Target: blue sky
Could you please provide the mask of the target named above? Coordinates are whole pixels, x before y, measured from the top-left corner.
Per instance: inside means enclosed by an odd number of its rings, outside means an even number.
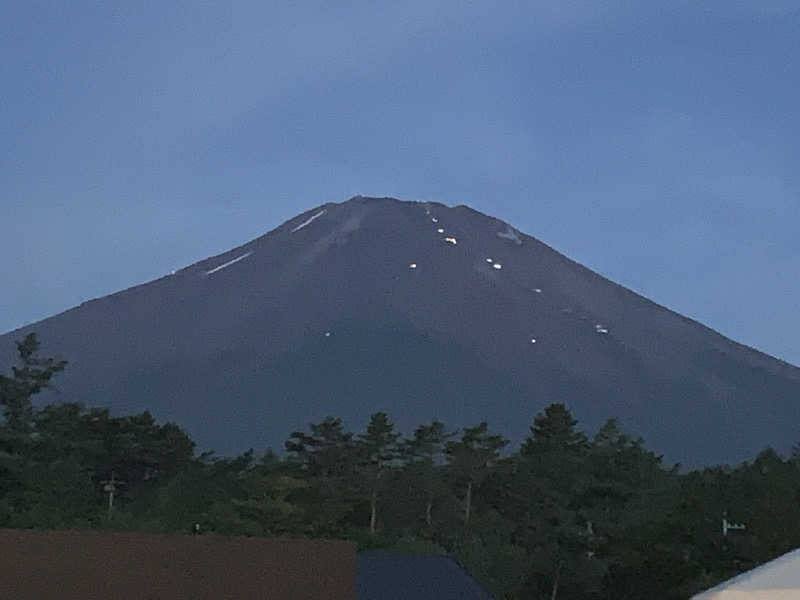
[[[468,205],[506,221],[608,277],[741,342],[800,365],[800,163],[800,1],[585,2],[566,0],[489,3],[412,0],[403,3],[333,2],[27,2],[0,5],[0,171],[0,333],[48,316],[89,299],[146,281],[261,235],[304,209],[360,194]]]

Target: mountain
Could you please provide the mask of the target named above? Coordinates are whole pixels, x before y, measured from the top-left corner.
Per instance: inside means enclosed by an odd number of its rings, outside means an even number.
[[[604,278],[509,225],[466,207],[362,197],[316,207],[246,244],[150,282],[81,305],[0,337],[0,365],[12,364],[15,340],[35,330],[45,355],[66,358],[70,364],[57,381],[58,394],[49,393],[42,400],[78,400],[123,414],[149,409],[157,419],[179,422],[202,448],[228,454],[252,447],[281,449],[289,433],[330,415],[341,416],[349,428],[360,429],[373,411],[385,410],[406,434],[418,423],[439,419],[454,428],[488,421],[491,428],[519,443],[535,415],[551,402],[565,402],[584,428],[593,429],[610,416],[670,460],[692,465],[744,460],[770,444],[783,451],[800,439],[800,369],[731,340]]]

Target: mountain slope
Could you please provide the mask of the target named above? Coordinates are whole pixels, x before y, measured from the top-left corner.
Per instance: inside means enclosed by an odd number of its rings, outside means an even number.
[[[583,426],[593,428],[608,416],[618,416],[623,425],[672,460],[692,464],[743,459],[770,444],[783,449],[800,439],[800,369],[738,344],[601,277],[506,224],[465,207],[360,197],[322,206],[295,217],[264,236],[152,282],[90,302],[0,338],[0,356],[8,365],[15,339],[36,330],[47,354],[58,354],[71,362],[59,381],[60,397],[107,405],[121,413],[149,408],[157,418],[174,420],[185,426],[200,446],[226,453],[269,446],[279,449],[289,432],[331,414],[343,417],[351,428],[361,427],[374,410],[386,410],[406,433],[416,424],[438,417],[454,428],[484,420],[516,442],[524,436],[534,415],[552,401],[566,401]]]

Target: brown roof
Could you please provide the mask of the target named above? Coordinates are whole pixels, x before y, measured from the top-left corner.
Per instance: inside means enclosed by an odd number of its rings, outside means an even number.
[[[344,541],[267,538],[226,537],[212,535],[161,535],[116,532],[0,530],[0,588],[3,598],[53,600],[180,600],[288,599],[341,600],[355,599],[356,543]]]

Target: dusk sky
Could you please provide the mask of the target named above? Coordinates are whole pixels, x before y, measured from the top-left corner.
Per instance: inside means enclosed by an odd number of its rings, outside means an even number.
[[[740,0],[715,1],[585,2],[577,1],[435,2],[47,2],[11,0],[0,4],[0,334],[86,301],[150,280],[259,236],[302,211],[359,194],[466,205],[506,221],[605,276],[745,344],[800,366],[800,1]]]

